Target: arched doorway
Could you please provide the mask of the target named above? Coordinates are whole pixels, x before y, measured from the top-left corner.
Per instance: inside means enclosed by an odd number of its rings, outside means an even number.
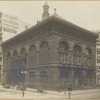
[[[40,74],[40,86],[42,86],[42,88],[46,89],[47,87],[47,76],[48,76],[46,71],[41,71]]]
[[[29,71],[29,86],[31,87],[35,87],[35,72],[31,71],[30,73]]]
[[[75,81],[74,79],[74,84],[77,88],[77,86],[82,86],[82,83],[83,79],[81,75],[82,72],[80,68],[80,70],[78,69],[77,68],[74,72],[76,73],[74,73],[74,77]]]
[[[60,83],[60,87],[61,89],[65,89],[66,88],[68,83],[69,83],[69,72],[66,68],[66,70],[61,70],[60,73],[59,79]]]

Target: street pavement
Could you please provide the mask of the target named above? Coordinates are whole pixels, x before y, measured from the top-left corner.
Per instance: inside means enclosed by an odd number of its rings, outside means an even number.
[[[28,88],[27,91],[24,92],[24,97],[22,97],[22,91],[14,89],[9,89],[3,88],[0,84],[0,98],[13,98],[15,100],[17,97],[17,100],[27,99],[28,100],[69,100],[69,98],[68,91],[64,92],[66,91],[61,92],[55,91],[49,91],[45,90],[44,93],[37,93],[36,90]],[[96,89],[92,89],[82,90],[76,90],[72,91],[70,98],[70,100],[100,100],[100,88]]]

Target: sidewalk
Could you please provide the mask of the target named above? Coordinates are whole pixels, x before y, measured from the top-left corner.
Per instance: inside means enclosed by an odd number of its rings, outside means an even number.
[[[25,92],[25,98],[40,98],[38,99],[43,98],[45,99],[50,98],[60,98],[58,99],[63,98],[68,98],[69,94],[68,95],[68,91],[63,91],[59,92],[59,91],[44,90],[43,93],[36,92],[38,91],[36,89],[28,88],[27,88]],[[22,91],[20,90],[16,90],[15,88],[13,89],[9,88],[11,89],[2,88],[4,87],[0,85],[1,90],[0,97],[1,98],[6,96],[6,98],[22,98]],[[89,94],[94,93],[95,94],[96,93],[100,93],[100,88],[98,89],[92,89],[78,90],[73,90],[71,93],[72,97],[75,97]]]
[[[74,90],[70,92],[74,95],[78,95],[76,94],[80,95],[78,94],[84,94],[96,92],[100,92],[100,88],[96,89],[92,89],[78,90]],[[55,95],[67,95],[69,93],[66,89],[66,91],[60,91],[62,92],[56,91],[51,90],[53,91],[50,90],[44,90],[43,93]],[[28,88],[27,87],[27,91],[33,92],[37,92],[37,90],[36,89]],[[91,92],[91,90],[92,90],[92,91]]]

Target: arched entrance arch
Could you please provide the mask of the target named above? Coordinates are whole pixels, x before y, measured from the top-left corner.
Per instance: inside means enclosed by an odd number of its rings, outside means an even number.
[[[66,68],[65,70],[61,70],[60,73],[59,79],[60,83],[60,87],[64,89],[65,87],[66,89],[66,87],[69,82],[69,72]]]
[[[30,87],[34,87],[35,85],[35,72],[31,71],[29,73],[29,85]]]

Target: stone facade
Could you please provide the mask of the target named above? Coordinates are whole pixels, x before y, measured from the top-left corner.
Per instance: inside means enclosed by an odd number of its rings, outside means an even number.
[[[96,84],[99,85],[100,85],[100,34],[100,30],[95,32],[99,35],[98,39],[97,37],[96,48],[96,66],[97,70],[96,75]]]
[[[64,20],[56,14],[54,14],[48,18],[36,24],[36,25],[29,29],[8,40],[2,44],[4,56],[4,81],[10,84],[13,82],[17,84],[23,80],[23,77],[21,73],[22,69],[26,70],[25,81],[26,86],[31,86],[37,88],[41,86],[45,88],[64,88],[68,83],[72,83],[73,85],[74,86],[91,85],[95,84],[96,74],[95,72],[96,68],[95,62],[96,56],[96,39],[98,36],[94,33],[84,29]]]

